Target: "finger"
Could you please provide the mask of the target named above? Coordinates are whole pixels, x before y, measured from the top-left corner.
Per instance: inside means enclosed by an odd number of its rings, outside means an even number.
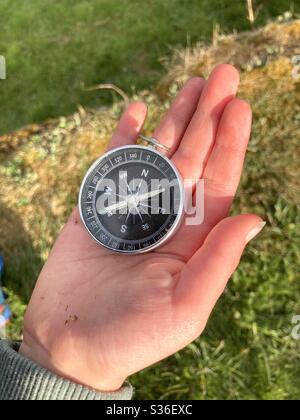
[[[129,144],[134,144],[137,140],[140,132],[143,126],[147,113],[147,106],[142,102],[132,102],[127,108],[123,114],[113,135],[109,145],[108,150],[109,150]]]
[[[238,99],[234,99],[226,106],[219,125],[215,143],[203,174],[204,182],[204,203],[200,203],[198,194],[195,191],[194,198],[194,205],[199,213],[201,206],[204,206],[204,219],[201,224],[195,224],[191,226],[186,223],[182,226],[172,242],[166,244],[165,249],[166,252],[177,252],[180,248],[180,255],[185,258],[189,258],[201,245],[212,228],[221,220],[227,216],[236,191],[239,183],[248,142],[250,136],[252,115],[250,107],[247,102]],[[185,247],[180,247],[180,241],[184,240],[188,238]]]
[[[236,94],[239,82],[239,75],[236,69],[230,65],[223,64],[216,67],[212,72],[203,90],[198,106],[181,142],[180,146],[173,157],[173,161],[180,171],[183,177],[196,180],[201,176],[204,167],[213,146],[220,118],[226,105]]]
[[[199,335],[202,331],[212,310],[221,294],[224,290],[229,279],[239,263],[241,256],[246,245],[252,238],[258,234],[265,224],[259,216],[250,215],[240,215],[222,220],[211,232],[203,245],[190,260],[185,267],[175,290],[174,302],[178,305],[178,310],[184,318],[195,324],[195,336]]]
[[[197,107],[199,99],[205,83],[205,79],[196,77],[198,78],[193,78],[188,81],[176,97],[170,108],[152,135],[163,144],[171,149],[165,154],[170,157],[175,152],[188,125]]]
[[[214,225],[227,215],[239,183],[251,130],[252,117],[251,106],[245,101],[234,98],[226,107],[220,122],[216,140],[203,174],[204,184],[205,222],[210,225]]]

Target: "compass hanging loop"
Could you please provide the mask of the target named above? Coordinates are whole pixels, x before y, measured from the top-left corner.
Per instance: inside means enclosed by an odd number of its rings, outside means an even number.
[[[138,136],[149,145],[154,148],[156,149],[160,148],[164,150],[165,151],[169,151],[170,149],[170,148],[166,146],[159,142],[159,140],[153,137],[149,137],[141,134]]]

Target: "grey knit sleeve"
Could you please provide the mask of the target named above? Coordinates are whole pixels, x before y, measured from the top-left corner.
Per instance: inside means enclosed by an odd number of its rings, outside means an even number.
[[[20,343],[3,340],[0,340],[0,400],[128,400],[132,398],[133,391],[131,385],[125,385],[118,391],[100,393],[57,376],[24,357],[18,353]]]

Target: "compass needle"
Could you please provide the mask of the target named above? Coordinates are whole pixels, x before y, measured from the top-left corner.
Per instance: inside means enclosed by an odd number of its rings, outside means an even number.
[[[129,192],[131,193],[129,194],[133,194],[127,182],[126,183],[127,187]]]
[[[142,223],[144,223],[143,219],[139,210],[138,209],[137,207],[136,210],[140,218]]]

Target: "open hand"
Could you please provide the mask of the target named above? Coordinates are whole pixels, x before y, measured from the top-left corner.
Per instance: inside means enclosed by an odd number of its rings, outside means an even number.
[[[89,235],[81,222],[76,208],[56,242],[40,275],[25,317],[24,339],[20,352],[43,366],[62,376],[101,391],[117,390],[128,376],[178,351],[200,335],[216,302],[223,291],[228,280],[238,264],[246,243],[262,229],[263,221],[254,215],[227,216],[238,185],[251,128],[251,111],[247,102],[235,98],[239,81],[238,71],[228,65],[219,65],[211,74],[207,81],[197,77],[188,81],[155,131],[153,135],[171,149],[167,154],[176,165],[183,178],[196,179],[203,178],[205,182],[205,222],[198,226],[189,226],[184,223],[174,237],[163,246],[150,253],[130,256],[112,253],[99,246]],[[136,143],[146,115],[146,104],[137,102],[131,104],[125,112],[111,141],[110,148]]]

